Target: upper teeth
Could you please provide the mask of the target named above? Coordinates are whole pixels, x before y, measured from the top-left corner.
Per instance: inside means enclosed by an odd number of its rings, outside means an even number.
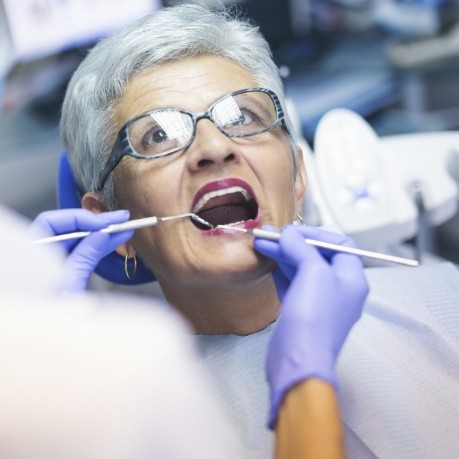
[[[192,213],[198,213],[210,199],[228,194],[240,192],[248,202],[251,198],[251,196],[247,190],[239,186],[234,186],[227,188],[209,192],[203,195],[199,200],[193,209]]]

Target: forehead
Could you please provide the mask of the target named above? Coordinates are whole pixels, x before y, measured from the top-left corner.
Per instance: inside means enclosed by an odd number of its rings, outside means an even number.
[[[116,120],[119,128],[128,120],[146,111],[156,108],[176,107],[192,111],[203,111],[213,102],[221,96],[233,91],[258,85],[249,72],[231,60],[215,56],[206,55],[183,59],[154,66],[143,71],[132,78],[125,89],[123,96],[116,106]]]

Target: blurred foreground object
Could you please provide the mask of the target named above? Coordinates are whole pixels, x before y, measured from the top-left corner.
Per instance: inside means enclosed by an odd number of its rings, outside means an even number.
[[[3,225],[1,243],[4,254],[10,262],[2,270],[0,281],[0,451],[0,458],[28,459],[43,458],[126,459],[145,457],[175,458],[182,457],[201,458],[232,457],[232,430],[220,413],[218,404],[200,366],[186,324],[163,305],[149,301],[148,307],[133,297],[54,295],[54,282],[59,279],[59,253],[28,245],[25,233],[26,222],[4,209],[0,209]]]

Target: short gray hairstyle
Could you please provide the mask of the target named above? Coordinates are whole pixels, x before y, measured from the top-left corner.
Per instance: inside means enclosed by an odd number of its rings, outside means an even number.
[[[159,10],[138,20],[123,30],[99,42],[90,52],[77,69],[69,83],[63,105],[61,123],[61,134],[76,180],[83,191],[96,191],[100,172],[111,152],[113,142],[117,134],[114,130],[114,107],[121,98],[125,88],[134,75],[150,67],[199,55],[214,55],[229,59],[248,71],[260,86],[273,90],[278,96],[287,116],[282,82],[268,44],[257,28],[248,20],[239,17],[236,11],[221,8],[215,11],[197,4],[181,4]],[[113,192],[113,173],[104,186],[102,197],[111,208],[117,207]],[[289,137],[294,159],[296,167],[296,140]],[[291,134],[295,135],[288,116],[286,122]]]

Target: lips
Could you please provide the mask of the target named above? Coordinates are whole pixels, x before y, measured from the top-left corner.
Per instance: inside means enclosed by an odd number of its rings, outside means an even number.
[[[207,221],[215,227],[221,224],[233,224],[247,222],[255,220],[258,214],[258,205],[252,189],[249,184],[239,179],[231,178],[212,182],[207,184],[200,189],[193,200],[192,212]],[[209,229],[194,222],[197,227],[204,230]]]

